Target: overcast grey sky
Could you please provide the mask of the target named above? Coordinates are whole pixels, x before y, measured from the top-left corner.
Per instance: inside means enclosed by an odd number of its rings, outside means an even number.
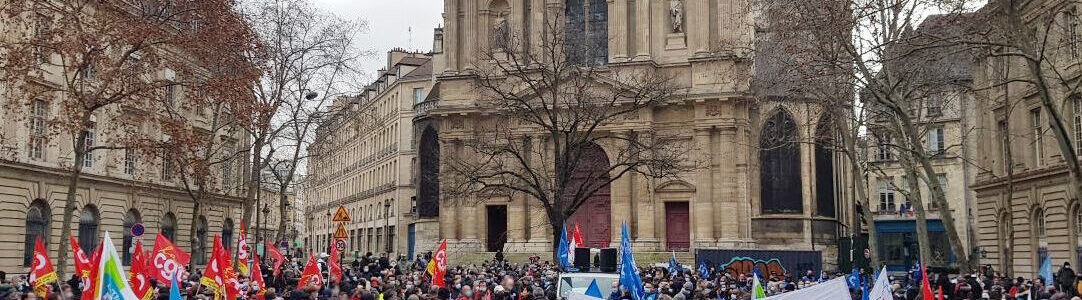
[[[371,78],[375,71],[386,66],[386,51],[396,47],[425,51],[431,51],[433,29],[442,23],[442,12],[443,0],[312,0],[315,5],[325,11],[347,19],[362,19],[368,22],[368,32],[360,35],[360,48],[368,50],[375,50],[376,54],[365,61],[364,66],[366,74]]]

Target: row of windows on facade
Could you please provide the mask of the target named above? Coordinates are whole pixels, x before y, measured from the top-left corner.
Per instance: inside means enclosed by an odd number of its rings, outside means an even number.
[[[375,227],[351,230],[348,240],[347,251],[384,252],[393,252],[395,248],[395,242],[396,230],[394,225],[389,225],[386,227],[386,235],[383,227]],[[326,234],[321,234],[316,237],[320,244],[315,246],[316,249],[327,249],[332,241],[332,235]]]
[[[906,189],[908,186],[908,177],[902,176],[899,182],[895,182],[894,177],[885,177],[877,179],[877,188],[879,199],[878,213],[891,213],[899,211],[902,207],[897,207],[895,202],[897,188]],[[948,180],[946,174],[936,174],[936,179],[946,194],[948,184]],[[925,196],[924,199],[928,210],[934,210],[938,208],[938,203]],[[912,202],[906,197],[903,204],[905,208],[912,208]],[[920,186],[927,186],[921,183]]]
[[[326,159],[319,159],[317,163],[321,177],[342,170],[355,163],[362,162],[386,153],[387,152],[397,150],[400,134],[398,121],[374,134],[360,140],[358,147],[339,147],[336,149],[342,149],[341,153],[330,156]],[[343,143],[337,142],[334,144],[344,144],[349,141],[344,141]]]
[[[398,175],[398,160],[396,159],[382,165],[363,172],[352,177],[327,187],[320,191],[320,195],[319,199],[323,199],[325,203],[327,203],[366,191],[378,188],[383,185],[397,182]]]
[[[929,155],[934,157],[946,154],[946,149],[945,132],[943,126],[933,126],[928,129],[924,140],[925,150]],[[876,156],[876,161],[892,161],[895,159],[894,154],[895,141],[890,133],[884,133],[880,132],[875,135],[877,141]]]
[[[395,206],[397,205],[395,199],[388,199],[378,203],[374,203],[358,207],[350,208],[349,212],[354,222],[362,222],[382,219],[394,216]],[[318,221],[322,224],[326,224],[330,223],[331,219],[329,215],[325,216],[320,216]],[[380,210],[380,206],[384,207]]]
[[[24,266],[29,266],[33,255],[35,240],[40,237],[44,243],[49,244],[51,235],[50,231],[51,209],[44,201],[39,199],[33,202],[27,212],[25,223],[25,234],[23,260]],[[80,213],[79,218],[77,239],[82,250],[87,253],[94,251],[99,243],[101,214],[95,205],[85,205]],[[122,253],[124,265],[130,262],[134,242],[137,238],[132,234],[132,227],[143,222],[139,210],[131,209],[126,212],[123,221]],[[193,263],[200,264],[206,263],[208,225],[205,217],[201,216],[196,224],[196,241],[195,248],[191,250]],[[176,244],[177,219],[173,213],[169,212],[162,219],[159,225],[159,232]],[[225,247],[232,248],[234,222],[228,218],[224,220],[221,238]],[[146,236],[154,237],[147,232],[139,240],[146,242]]]
[[[1030,161],[1035,168],[1039,168],[1045,166],[1045,140],[1047,121],[1042,117],[1042,107],[1033,107],[1028,113],[1029,129],[1028,131],[1032,156],[1030,157]],[[1072,109],[1071,123],[1073,128],[1072,137],[1076,153],[1082,153],[1082,97],[1075,95],[1070,98]],[[1006,162],[1013,161],[1007,157],[1008,153],[1019,153],[1008,148],[1013,137],[1009,136],[1010,132],[1008,123],[1004,120],[1000,120],[997,125],[997,131],[1000,136],[1000,153],[1002,160],[1001,165],[1005,173],[1010,166]]]
[[[41,161],[45,160],[45,152],[47,137],[45,124],[48,117],[48,102],[41,100],[34,100],[32,106],[31,117],[28,124],[29,136],[27,143],[27,155],[29,159]],[[127,148],[123,150],[123,174],[136,176],[139,161],[137,149]],[[225,159],[219,163],[220,167],[221,183],[223,187],[228,187],[233,185],[234,164],[232,159]],[[163,151],[162,156],[162,167],[160,171],[160,178],[164,181],[172,181],[174,173],[174,162],[167,158],[171,156]],[[86,149],[96,146],[96,142],[98,138],[96,121],[92,121],[87,127],[85,141]],[[87,151],[84,155],[82,168],[93,168],[97,161],[97,155],[101,150]],[[232,149],[232,146],[225,146],[224,149]],[[168,135],[164,135],[165,140],[169,139]]]
[[[1047,229],[1047,216],[1049,215],[1048,208],[1038,208],[1034,209],[1026,219],[1029,219],[1031,245],[1029,254],[1033,260],[1039,262],[1049,255],[1049,245]],[[1073,228],[1072,236],[1074,237],[1069,240],[1075,243],[1074,247],[1067,247],[1079,262],[1082,262],[1082,207],[1077,207],[1072,211],[1068,211],[1067,218],[1068,223],[1073,222],[1073,224],[1067,226],[1067,230]],[[998,227],[998,231],[1000,247],[1007,248],[1020,254],[1024,253],[1013,248],[1014,243],[1007,240],[1012,230],[1015,230],[1012,226],[1014,220],[1013,215],[1008,215],[1002,212],[999,217]],[[999,262],[1002,268],[1006,262],[1001,259]],[[1039,266],[1039,264],[1034,264],[1034,272]]]

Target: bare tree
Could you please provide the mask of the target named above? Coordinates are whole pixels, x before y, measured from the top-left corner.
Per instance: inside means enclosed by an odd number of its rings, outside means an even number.
[[[519,193],[543,207],[553,234],[552,245],[556,247],[563,224],[589,199],[614,181],[629,173],[638,173],[652,178],[671,177],[696,166],[688,157],[689,142],[659,135],[647,128],[635,132],[614,130],[613,125],[637,117],[643,111],[669,101],[678,101],[683,90],[674,85],[668,76],[648,70],[623,71],[616,68],[603,68],[586,55],[595,49],[582,39],[568,38],[562,32],[561,21],[553,20],[545,24],[547,31],[533,50],[521,50],[522,40],[506,30],[499,33],[477,59],[471,81],[479,98],[478,103],[490,114],[475,121],[468,138],[460,143],[460,149],[451,151],[441,173],[450,187],[447,195],[462,199],[486,193],[505,194]],[[607,166],[594,155],[599,147],[604,147],[608,158]]]
[[[248,129],[253,141],[249,154],[252,160],[249,171],[253,176],[249,178],[243,222],[250,222],[254,202],[260,189],[263,171],[270,171],[274,178],[272,184],[278,191],[278,207],[280,218],[278,226],[278,241],[285,235],[289,205],[287,192],[294,187],[309,155],[306,150],[314,135],[315,127],[331,113],[327,105],[332,100],[356,90],[351,85],[360,82],[357,62],[371,52],[359,50],[356,35],[367,29],[364,21],[349,21],[320,11],[307,2],[299,0],[254,0],[247,3],[245,12],[249,21],[255,27],[265,52],[262,67],[264,72],[261,82],[252,92],[261,111],[256,117],[255,125]]]
[[[1,80],[12,84],[5,104],[14,116],[27,116],[26,112],[41,105],[59,107],[59,114],[36,124],[37,135],[28,151],[31,157],[40,152],[49,134],[70,137],[71,160],[64,163],[69,175],[67,196],[64,207],[62,235],[71,235],[72,214],[76,209],[76,193],[88,159],[101,150],[131,148],[153,139],[142,132],[120,124],[106,125],[114,136],[106,139],[106,144],[90,143],[99,130],[95,118],[103,121],[133,110],[143,112],[145,122],[154,126],[161,110],[176,105],[177,94],[214,89],[216,102],[244,99],[243,95],[258,73],[240,54],[252,50],[252,32],[234,12],[232,0],[166,1],[53,1],[9,0],[0,7],[5,15],[4,38],[0,46],[5,58],[0,63]],[[60,238],[58,265],[65,266],[68,255],[68,239]],[[208,96],[188,98],[193,103],[206,103]]]

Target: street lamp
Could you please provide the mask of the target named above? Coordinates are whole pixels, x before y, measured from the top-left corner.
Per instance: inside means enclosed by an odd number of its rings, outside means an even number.
[[[385,247],[385,251],[390,257],[391,249],[392,244],[390,235],[389,224],[391,215],[390,212],[390,200],[384,201],[384,217],[385,221],[384,232]]]

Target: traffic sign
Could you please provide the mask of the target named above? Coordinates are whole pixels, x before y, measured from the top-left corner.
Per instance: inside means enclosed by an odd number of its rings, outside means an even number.
[[[131,234],[136,237],[139,237],[145,233],[145,229],[144,227],[141,223],[137,223],[132,226],[131,230]]]
[[[333,220],[333,222],[350,222],[350,217],[347,211],[344,207],[345,206],[339,206],[339,207],[334,215]]]
[[[335,232],[333,237],[336,239],[344,239],[348,238],[348,234],[343,224],[338,224],[337,230]]]
[[[335,246],[338,251],[344,251],[346,248],[346,241],[343,239],[336,239],[335,242]]]

